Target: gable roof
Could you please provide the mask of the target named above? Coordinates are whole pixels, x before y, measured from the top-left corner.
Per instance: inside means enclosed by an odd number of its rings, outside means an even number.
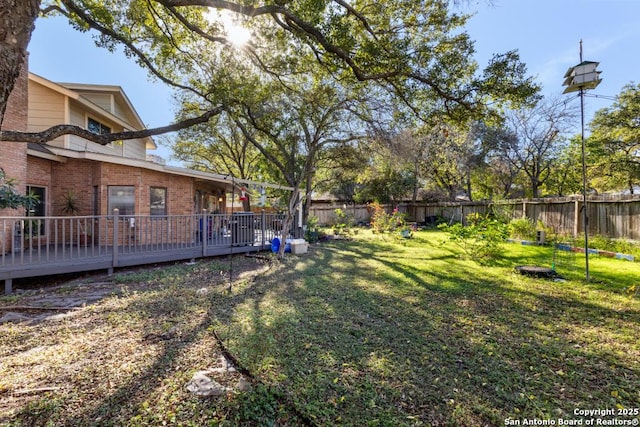
[[[89,111],[103,116],[127,129],[134,130],[141,130],[146,128],[140,117],[129,99],[120,86],[73,83],[56,83],[29,71],[29,79],[63,95],[79,103]],[[125,106],[131,117],[132,123],[110,111],[93,102],[87,95],[93,93],[111,95],[120,103]],[[147,149],[156,149],[157,146],[151,137],[143,138]]]

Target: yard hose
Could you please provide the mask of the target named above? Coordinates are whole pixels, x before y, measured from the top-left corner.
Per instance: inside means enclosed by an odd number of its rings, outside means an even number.
[[[265,386],[282,405],[290,408],[295,415],[307,426],[312,427],[318,427],[318,424],[300,410],[296,405],[291,397],[287,393],[282,391],[276,386],[265,382],[253,374],[250,370],[243,366],[240,362],[230,351],[225,345],[224,342],[215,329],[213,329],[213,334],[220,347],[222,353],[226,359],[230,361],[238,372],[250,379],[253,383]]]

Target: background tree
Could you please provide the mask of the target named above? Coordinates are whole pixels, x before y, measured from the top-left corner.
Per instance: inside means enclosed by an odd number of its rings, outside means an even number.
[[[324,156],[319,159],[315,176],[315,188],[318,192],[329,194],[344,202],[351,204],[357,203],[356,198],[359,189],[362,185],[358,180],[361,173],[370,161],[370,157],[365,154],[368,150],[363,150],[356,140],[354,143],[346,144],[331,148],[324,152]]]
[[[287,185],[294,188],[294,196],[300,193],[300,200],[293,197],[289,204],[289,211],[293,212],[297,207],[298,201],[311,201],[312,184],[318,162],[327,150],[348,144],[359,137],[347,124],[352,124],[357,120],[351,112],[354,100],[347,91],[343,91],[339,86],[326,84],[321,80],[298,76],[295,80],[291,77],[287,79],[288,85],[281,85],[282,78],[259,86],[253,85],[254,98],[232,106],[227,110],[238,128],[267,161],[271,171],[270,178],[276,181],[283,181]],[[305,202],[305,219],[309,206]]]
[[[589,156],[589,164],[595,175],[591,182],[601,191],[626,189],[633,194],[640,183],[640,158],[638,154],[640,150],[640,85],[629,84],[624,86],[611,107],[602,109],[596,112],[590,124],[591,135],[588,140]]]
[[[518,191],[523,189],[518,180],[520,173],[520,166],[518,162],[510,158],[511,151],[504,148],[517,146],[516,135],[506,127],[498,125],[488,125],[484,123],[478,123],[476,137],[480,140],[483,156],[482,162],[473,170],[475,186],[482,198],[491,200],[496,199],[503,199],[520,195]]]
[[[402,165],[402,160],[394,157],[387,148],[378,148],[370,151],[370,159],[366,168],[361,169],[358,179],[359,186],[357,187],[354,199],[359,203],[367,203],[371,202],[388,203],[396,204],[400,201],[410,197],[411,190],[414,186],[415,177],[411,168]]]
[[[429,191],[441,194],[446,200],[452,200],[462,194],[470,196],[470,181],[472,165],[475,161],[475,147],[471,136],[471,132],[467,126],[461,124],[441,122],[435,125],[423,127],[419,132],[423,147],[421,164],[422,174],[426,181],[425,188]]]
[[[224,175],[232,175],[239,178],[249,180],[255,180],[259,177],[261,157],[259,152],[248,140],[236,126],[227,114],[220,114],[207,123],[191,127],[180,131],[176,140],[170,143],[175,158],[185,163],[188,168]]]
[[[576,135],[566,144],[561,147],[549,177],[545,183],[545,193],[550,195],[565,196],[575,194],[580,194],[582,191],[582,151],[581,147],[582,143],[580,135]]]
[[[170,144],[175,158],[184,162],[188,168],[247,180],[260,181],[265,168],[264,158],[257,149],[242,133],[235,125],[227,113],[212,118],[209,122],[181,130],[176,140]],[[251,192],[247,192],[246,197],[243,201],[243,211],[250,211],[251,203]]]
[[[540,197],[543,186],[549,177],[553,167],[563,147],[564,136],[574,124],[575,111],[564,103],[549,99],[542,99],[532,106],[510,110],[505,114],[504,131],[506,138],[500,138],[495,141],[495,153],[500,159],[525,175],[528,185],[527,195],[531,197]]]

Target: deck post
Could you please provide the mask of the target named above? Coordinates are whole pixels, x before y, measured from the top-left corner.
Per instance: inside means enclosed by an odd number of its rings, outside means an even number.
[[[265,236],[266,232],[266,225],[265,212],[263,208],[261,211],[261,231],[262,229],[261,236],[262,236],[261,243],[261,250],[264,249],[266,238]]]
[[[12,279],[8,278],[10,279],[5,279],[4,287],[4,291],[6,295],[8,295],[12,293]]]
[[[113,243],[112,266],[117,268],[118,264],[118,249],[119,237],[118,233],[119,225],[119,209],[114,207],[113,214]]]
[[[202,256],[205,257],[207,256],[207,249],[208,231],[207,210],[203,208],[202,213],[201,222],[202,226],[201,229],[202,237],[201,235],[202,241]]]

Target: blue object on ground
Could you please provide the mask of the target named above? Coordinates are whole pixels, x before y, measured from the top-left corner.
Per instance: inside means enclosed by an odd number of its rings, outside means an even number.
[[[271,249],[273,253],[277,253],[279,251],[280,245],[280,239],[276,237],[271,242]]]
[[[281,242],[279,238],[275,237],[271,242],[271,249],[273,253],[277,253],[278,252],[280,248]],[[285,248],[284,252],[287,253],[291,252],[290,241],[290,239],[286,239],[288,240],[285,243]]]

